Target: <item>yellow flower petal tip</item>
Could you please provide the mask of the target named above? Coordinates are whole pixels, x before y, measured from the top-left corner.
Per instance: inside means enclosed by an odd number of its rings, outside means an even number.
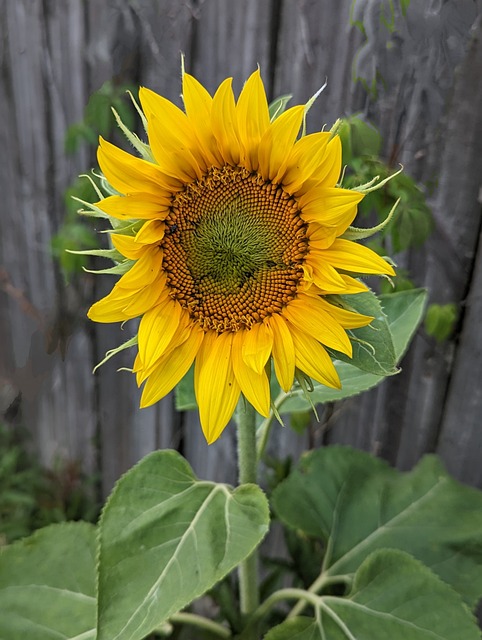
[[[149,148],[141,160],[99,137],[98,159],[105,178],[114,189],[97,206],[113,219],[115,249],[125,257],[125,271],[109,295],[92,305],[87,316],[97,322],[121,322],[134,317],[141,317],[135,370],[139,384],[144,384],[141,407],[149,406],[165,396],[195,363],[195,388],[203,431],[208,443],[216,442],[228,423],[241,393],[263,416],[269,414],[271,398],[266,369],[272,361],[280,386],[287,391],[293,383],[296,368],[325,385],[340,387],[339,377],[325,347],[352,354],[347,329],[365,326],[371,318],[333,306],[329,294],[356,294],[367,288],[350,274],[395,274],[392,266],[369,249],[341,237],[353,220],[362,194],[335,186],[341,170],[341,142],[322,132],[299,138],[304,108],[294,107],[272,121],[259,68],[248,78],[237,101],[227,78],[212,97],[194,77],[183,74],[184,111],[144,86],[138,91],[148,126]]]

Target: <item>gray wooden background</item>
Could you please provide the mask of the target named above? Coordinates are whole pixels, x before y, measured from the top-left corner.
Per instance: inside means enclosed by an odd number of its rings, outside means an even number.
[[[328,86],[311,113],[313,126],[330,125],[338,117],[360,111],[379,127],[384,139],[384,152],[421,183],[435,184],[429,199],[435,220],[435,230],[424,248],[396,258],[419,286],[428,286],[432,303],[456,302],[461,307],[456,333],[441,345],[420,330],[403,364],[403,372],[361,397],[324,408],[320,421],[302,438],[281,427],[274,428],[270,451],[277,456],[296,455],[308,446],[345,442],[381,455],[403,469],[409,469],[426,452],[438,452],[456,478],[482,487],[482,301],[481,192],[482,178],[482,37],[480,0],[412,0],[404,18],[397,0],[240,0],[0,0],[0,409],[4,421],[25,425],[32,433],[40,461],[48,465],[59,459],[80,461],[86,473],[101,472],[103,493],[107,493],[118,476],[142,456],[157,447],[179,447],[201,477],[235,482],[235,434],[229,427],[215,446],[205,445],[195,413],[175,414],[171,396],[152,408],[140,411],[134,377],[115,369],[132,364],[130,355],[107,364],[94,376],[90,373],[105,351],[127,338],[116,325],[91,325],[84,315],[89,305],[109,290],[108,279],[85,275],[66,285],[50,252],[50,240],[64,218],[64,189],[94,161],[84,150],[71,157],[63,152],[66,127],[80,120],[89,95],[109,79],[146,85],[180,104],[180,51],[186,55],[186,67],[212,92],[226,76],[233,76],[236,91],[259,62],[270,98],[291,91],[295,103],[304,102],[328,79]],[[379,77],[377,98],[370,97],[353,77],[358,74],[369,80]],[[388,19],[393,6],[396,31],[390,34],[382,25],[381,14]],[[365,24],[366,38],[350,24],[350,15]]]

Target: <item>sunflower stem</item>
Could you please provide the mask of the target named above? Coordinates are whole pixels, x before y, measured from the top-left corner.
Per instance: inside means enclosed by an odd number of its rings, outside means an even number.
[[[238,464],[239,484],[257,483],[256,427],[256,411],[242,396],[237,407],[236,416],[238,443]],[[240,596],[240,606],[242,614],[251,614],[259,605],[258,574],[258,555],[256,550],[238,566]]]

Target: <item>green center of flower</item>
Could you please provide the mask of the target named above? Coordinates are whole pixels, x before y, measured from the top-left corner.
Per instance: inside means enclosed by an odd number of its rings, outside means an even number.
[[[166,221],[167,229],[162,245],[164,253],[163,263],[172,297],[176,299],[204,329],[237,331],[281,310],[296,295],[299,281],[303,275],[302,264],[307,251],[306,226],[300,217],[296,202],[278,185],[274,185],[244,169],[226,166],[221,169],[213,169],[202,179],[191,184],[174,198],[170,214]]]

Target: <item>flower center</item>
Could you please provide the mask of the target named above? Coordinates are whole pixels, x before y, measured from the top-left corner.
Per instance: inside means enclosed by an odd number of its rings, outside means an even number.
[[[162,244],[164,254],[163,263],[171,296],[178,301],[205,330],[232,331],[247,328],[282,309],[296,295],[299,281],[303,275],[302,266],[308,247],[306,225],[300,217],[297,203],[279,186],[265,181],[257,174],[250,173],[246,169],[225,166],[221,169],[213,168],[201,179],[187,186],[185,190],[174,197],[170,213],[166,221],[167,229]]]

